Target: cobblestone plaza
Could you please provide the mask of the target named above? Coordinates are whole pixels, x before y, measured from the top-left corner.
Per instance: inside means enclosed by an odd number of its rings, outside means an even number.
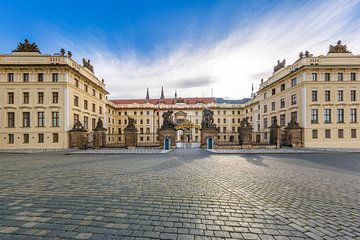
[[[62,153],[11,154],[7,153],[0,154],[0,239],[133,239],[159,238],[166,239],[360,239],[360,153],[325,152],[321,153],[247,154],[212,154],[199,149],[173,151],[165,154],[74,155],[66,155]]]

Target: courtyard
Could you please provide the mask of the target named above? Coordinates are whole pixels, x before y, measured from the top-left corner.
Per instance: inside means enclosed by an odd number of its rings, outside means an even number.
[[[61,152],[55,153],[18,154],[0,153],[0,239],[149,239],[341,239],[360,239],[360,153],[342,153],[342,152],[266,154],[214,154],[198,149],[179,149],[168,153],[159,154],[67,155]]]

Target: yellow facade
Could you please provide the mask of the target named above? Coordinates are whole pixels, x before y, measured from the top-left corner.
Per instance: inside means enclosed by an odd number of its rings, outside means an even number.
[[[219,129],[218,141],[230,142],[238,140],[238,128],[242,119],[247,118],[253,128],[253,137],[259,143],[268,143],[269,128],[274,120],[283,130],[293,118],[304,129],[303,142],[305,147],[360,147],[359,133],[360,129],[358,118],[359,105],[360,57],[347,51],[346,47],[340,43],[332,47],[327,55],[314,56],[308,53],[300,55],[298,60],[286,67],[284,62],[279,62],[270,78],[261,82],[259,89],[246,104],[218,103],[215,98],[164,99],[120,100],[108,100],[104,82],[96,77],[90,62],[84,60],[82,65],[75,62],[70,53],[66,54],[63,50],[57,55],[42,54],[38,51],[14,51],[13,53],[0,55],[0,149],[64,149],[69,147],[69,132],[78,119],[89,132],[96,127],[98,119],[102,120],[107,131],[107,143],[115,143],[124,142],[123,134],[129,117],[134,118],[138,134],[139,142],[151,142],[156,140],[156,135],[162,124],[162,114],[169,110],[173,111],[175,120],[186,126],[191,125],[190,132],[183,132],[179,129],[178,141],[199,143],[201,138],[200,128],[203,108],[210,108],[214,113],[214,122]]]
[[[106,110],[106,93],[104,83],[95,76],[92,71],[78,64],[70,57],[63,54],[54,55],[42,54],[38,52],[13,52],[13,53],[0,56],[0,149],[61,149],[69,147],[69,132],[77,118],[84,124],[84,119],[88,119],[89,124],[95,124],[98,118],[103,118]],[[85,104],[87,100],[88,104],[87,110]],[[84,127],[90,129],[91,125]],[[95,109],[91,109],[94,103]]]

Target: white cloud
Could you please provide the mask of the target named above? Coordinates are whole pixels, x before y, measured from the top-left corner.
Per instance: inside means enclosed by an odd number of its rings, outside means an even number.
[[[358,6],[359,1],[314,1],[299,8],[291,8],[287,5],[281,10],[277,10],[262,17],[256,24],[245,26],[239,26],[224,39],[211,43],[204,44],[195,50],[190,44],[184,43],[175,46],[173,51],[150,58],[146,58],[137,55],[131,50],[125,55],[120,56],[103,47],[86,53],[91,55],[98,76],[105,78],[108,90],[111,94],[109,98],[141,98],[145,96],[146,87],[150,87],[150,95],[155,98],[159,96],[161,86],[164,86],[167,97],[172,96],[176,87],[181,97],[196,96],[209,96],[213,87],[215,96],[220,97],[242,98],[250,96],[251,84],[258,86],[261,76],[265,79],[269,77],[277,60],[286,58],[288,65],[297,59],[298,52],[308,50],[317,55],[327,53],[328,45],[336,43],[337,39],[342,39],[354,53],[360,54],[360,21],[354,17],[353,9]]]

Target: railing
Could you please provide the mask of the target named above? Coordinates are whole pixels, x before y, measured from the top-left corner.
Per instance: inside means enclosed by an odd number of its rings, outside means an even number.
[[[158,134],[154,133],[138,133],[137,136],[137,142],[136,146],[139,147],[159,147]]]
[[[105,147],[114,148],[121,148],[126,147],[125,140],[125,135],[123,134],[106,134],[106,142]]]
[[[268,132],[252,132],[252,144],[255,145],[269,145],[270,141],[270,133]]]
[[[239,138],[239,133],[237,132],[219,132],[217,136],[218,136],[216,143],[217,145],[222,146],[231,146],[240,145]]]

